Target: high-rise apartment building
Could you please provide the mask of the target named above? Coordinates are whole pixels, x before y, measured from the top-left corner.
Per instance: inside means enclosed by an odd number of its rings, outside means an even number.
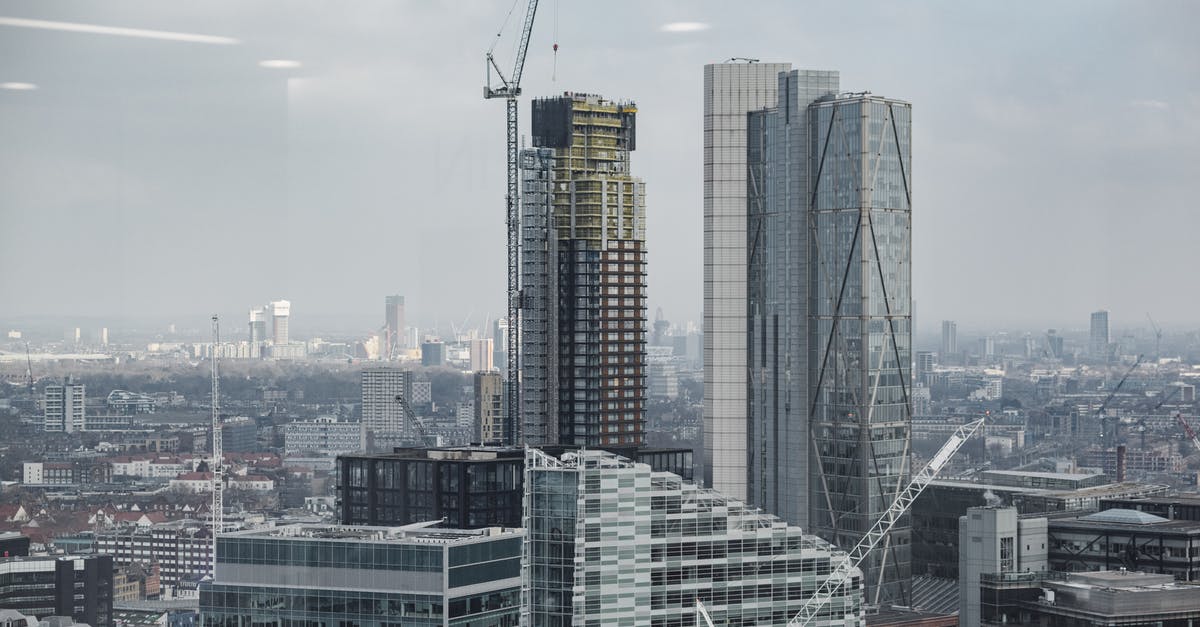
[[[1100,310],[1092,313],[1090,317],[1090,332],[1089,353],[1092,358],[1098,360],[1107,360],[1109,353],[1110,334],[1109,313],[1107,310]]]
[[[507,362],[509,353],[507,332],[508,328],[508,322],[506,318],[499,318],[493,322],[493,363],[494,367],[504,373],[507,373]]]
[[[810,461],[815,446],[808,418],[810,404],[809,358],[825,346],[814,344],[810,302],[817,277],[813,265],[810,227],[821,215],[810,215],[812,158],[810,107],[817,99],[837,94],[839,82],[837,71],[790,70],[778,73],[777,101],[771,108],[749,113],[747,133],[747,206],[746,357],[748,368],[747,441],[749,445],[745,461],[747,480],[747,500],[795,525],[809,527]]]
[[[846,577],[845,583],[809,625],[851,627],[865,624],[860,571],[830,574],[845,553],[781,520],[672,475],[600,450],[582,450],[555,457],[527,448],[524,511],[525,542],[522,549],[522,626],[697,625],[695,601],[703,602],[715,625],[785,625],[824,581],[831,577]]]
[[[286,300],[272,301],[268,306],[272,321],[272,341],[275,346],[283,346],[289,344],[290,340],[289,336],[290,302]]]
[[[363,369],[360,373],[362,416],[363,428],[369,432],[390,433],[400,433],[413,428],[408,421],[402,400],[406,400],[411,372],[398,368],[379,367]]]
[[[66,383],[46,385],[44,389],[44,417],[43,430],[47,432],[62,432],[71,433],[85,430],[86,420],[85,400],[86,394],[86,388],[84,384],[75,382],[73,378],[68,377]]]
[[[810,324],[809,399],[813,449],[809,524],[816,533],[842,547],[853,546],[892,503],[910,475],[911,412],[909,393],[911,382],[911,105],[865,93],[822,99],[810,106],[809,115],[813,160],[809,238],[816,245],[809,255]],[[886,542],[862,563],[869,602],[909,605],[911,523],[903,519],[892,529]]]
[[[522,337],[522,425],[511,423],[504,436],[509,444],[521,439],[529,444],[564,444],[584,446],[635,446],[643,443],[646,397],[646,268],[644,183],[630,173],[630,156],[636,145],[636,105],[615,102],[593,95],[569,94],[533,101],[533,148],[523,151],[522,262],[523,304]]]
[[[953,321],[946,320],[942,321],[940,350],[938,355],[940,363],[945,363],[958,353],[957,334],[957,324]]]
[[[791,68],[787,63],[732,63],[709,64],[704,67],[703,107],[704,249],[704,317],[703,368],[704,390],[704,483],[733,498],[747,499],[747,307],[746,296],[748,248],[747,225],[748,197],[747,166],[747,113],[777,104],[778,74]]]
[[[490,338],[475,338],[470,341],[470,352],[469,357],[470,369],[477,372],[482,371],[490,371],[494,369],[493,356],[493,340]]]
[[[259,358],[263,356],[263,344],[268,341],[267,326],[267,320],[269,316],[269,312],[267,307],[256,307],[249,310],[248,318],[249,344],[249,350],[252,358]]]
[[[380,353],[387,359],[394,359],[400,350],[408,347],[405,332],[405,306],[404,297],[400,295],[390,295],[385,298],[385,314],[384,345]]]
[[[474,430],[473,434],[475,442],[488,443],[497,443],[503,440],[503,401],[505,397],[503,381],[500,373],[495,371],[483,372],[476,371],[474,375]]]
[[[839,94],[839,76],[833,71],[787,70],[777,73],[776,101],[745,116],[744,325],[745,402],[741,426],[747,448],[734,470],[743,472],[747,500],[842,547],[852,547],[892,502],[909,477],[912,352],[911,347],[910,104],[867,94]],[[910,578],[909,526],[903,521],[891,530],[889,541],[862,564],[869,601],[907,604]],[[726,446],[716,433],[711,445],[715,453]]]

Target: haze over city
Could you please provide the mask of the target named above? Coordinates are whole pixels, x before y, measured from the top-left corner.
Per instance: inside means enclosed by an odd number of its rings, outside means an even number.
[[[49,3],[0,2],[0,16],[201,34],[236,39],[226,45],[0,25],[0,77],[36,84],[37,90],[0,90],[0,294],[0,319],[50,315],[109,317],[149,315],[203,325],[205,311],[237,316],[249,302],[285,296],[307,315],[374,316],[381,293],[407,293],[413,317],[424,323],[503,314],[503,217],[502,108],[479,97],[484,68],[480,56],[510,8],[508,3],[356,2],[331,13],[320,4],[216,2],[199,9],[152,2]],[[1147,310],[1163,325],[1185,324],[1200,298],[1189,284],[1189,245],[1198,223],[1189,184],[1200,162],[1200,44],[1194,36],[1195,3],[1064,2],[1040,6],[970,3],[757,3],[754,12],[727,2],[630,3],[615,14],[593,5],[542,5],[522,89],[531,97],[583,90],[638,102],[642,140],[632,162],[648,183],[649,304],[676,320],[701,319],[700,65],[745,56],[840,70],[845,90],[873,90],[921,104],[914,119],[913,294],[921,331],[946,317],[970,325],[1075,326],[1092,309],[1108,307],[1116,324],[1144,325]],[[260,67],[269,59],[296,60],[300,68]]]

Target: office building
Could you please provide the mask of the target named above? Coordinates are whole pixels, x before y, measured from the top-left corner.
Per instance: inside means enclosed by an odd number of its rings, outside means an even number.
[[[76,383],[72,377],[68,377],[67,381],[61,384],[54,384],[46,385],[44,389],[44,414],[43,430],[47,432],[62,432],[69,433],[85,431],[86,421],[86,411],[85,407],[86,387],[83,383]]]
[[[431,367],[444,366],[446,362],[446,345],[440,340],[430,340],[421,344],[421,353],[422,365],[426,367]]]
[[[1089,356],[1093,359],[1107,361],[1109,354],[1110,333],[1109,314],[1108,310],[1101,310],[1092,313],[1090,317]]]
[[[1200,581],[1200,522],[1185,520],[1172,520],[1145,512],[1116,508],[1083,515],[1051,516],[1048,523],[1049,560],[1051,568],[1058,571],[1128,570],[1170,574],[1181,581]]]
[[[401,350],[408,348],[405,330],[405,306],[404,297],[400,295],[390,295],[385,298],[385,323],[383,336],[384,344],[381,351],[383,358],[391,360],[397,358]]]
[[[363,428],[369,432],[391,433],[408,432],[415,427],[409,423],[402,401],[406,399],[411,372],[398,368],[378,367],[365,369],[360,372],[362,419]]]
[[[779,519],[650,467],[603,451],[583,450],[556,458],[528,448],[524,524],[526,536],[522,566],[522,624],[532,627],[555,625],[598,626],[696,625],[695,601],[703,602],[715,625],[784,625],[828,577],[846,577],[845,584],[809,625],[852,627],[864,624],[860,571],[831,575],[832,566],[845,555],[827,543]]]
[[[99,336],[99,344],[102,346],[107,346],[109,343],[108,330],[107,326],[100,329]]]
[[[320,456],[334,456],[347,453],[361,452],[366,450],[366,432],[361,422],[338,422],[334,417],[324,417],[311,420],[293,422],[284,426],[284,453],[289,456],[314,453]]]
[[[54,617],[67,617],[94,627],[113,627],[113,557],[105,555],[81,555],[65,557],[15,557],[0,559],[0,608],[15,610],[30,616]]]
[[[6,558],[24,556],[28,556],[31,541],[29,537],[17,532],[0,532],[0,557]]]
[[[1004,573],[986,574],[981,579],[981,624],[995,627],[1016,625],[1090,627],[1111,627],[1141,625],[1153,625],[1161,627],[1188,627],[1200,621],[1200,583],[1175,581],[1168,575],[1116,570],[1085,573]]]
[[[646,279],[645,184],[631,174],[630,159],[636,144],[636,107],[632,102],[616,103],[594,95],[571,94],[533,101],[532,148],[522,152],[523,201],[522,208],[522,272],[523,294],[522,347],[522,425],[510,424],[505,433],[505,443],[564,444],[583,446],[640,445],[644,439],[646,391]]]
[[[499,372],[475,372],[473,382],[473,408],[474,412],[473,429],[473,441],[481,443],[496,444],[502,442],[504,405],[503,401],[505,397],[503,381]]]
[[[838,92],[839,73],[830,71],[789,70],[778,74],[777,102],[770,107],[749,114],[747,125],[747,265],[748,277],[746,282],[748,383],[746,472],[748,501],[796,526],[809,527],[811,457],[815,433],[809,425],[811,353],[819,350],[814,341],[812,287],[837,288],[810,280],[816,273],[814,250],[810,251],[811,227],[828,214],[810,214],[813,186],[811,159],[819,155],[812,150],[813,103]],[[827,313],[818,323],[831,319]]]
[[[234,625],[360,627],[439,626],[514,626],[519,619],[521,530],[494,528],[474,530],[304,525],[289,525],[270,529],[241,531],[221,535],[212,585],[201,590],[200,607],[204,627],[229,627]]]
[[[445,519],[445,527],[469,529],[491,526],[520,527],[523,477],[523,457],[520,449],[473,447],[454,448],[402,449],[394,453],[369,455],[343,455],[338,458],[340,523],[352,525],[400,525]]]
[[[704,483],[732,498],[747,499],[747,415],[747,307],[748,247],[747,113],[777,104],[778,73],[791,69],[790,63],[724,63],[705,65],[703,83],[704,273],[703,332],[704,428]]]
[[[259,450],[258,441],[258,426],[254,419],[244,416],[236,416],[222,419],[221,423],[222,437],[222,448],[225,453],[245,453]],[[211,435],[209,445],[211,451]]]
[[[1038,573],[1047,570],[1047,527],[1045,518],[1019,518],[1015,507],[992,506],[972,507],[959,520],[959,544],[962,548],[959,555],[959,596],[960,602],[959,627],[980,627],[980,583],[982,574],[1034,572]]]
[[[470,369],[475,372],[486,371],[490,371],[494,369],[493,356],[493,340],[490,338],[475,338],[470,341],[470,354],[469,361]]]
[[[940,350],[938,355],[940,363],[948,363],[958,354],[957,329],[957,324],[953,321],[942,321]]]
[[[270,312],[272,324],[272,334],[271,338],[272,342],[275,346],[284,346],[290,343],[289,331],[290,309],[290,302],[286,300],[272,301],[267,305]]]

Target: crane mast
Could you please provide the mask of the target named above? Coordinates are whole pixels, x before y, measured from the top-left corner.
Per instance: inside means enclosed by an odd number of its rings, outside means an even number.
[[[211,381],[212,435],[212,505],[211,509],[212,531],[212,558],[210,574],[215,578],[215,567],[217,556],[217,537],[223,528],[223,500],[224,478],[222,433],[220,421],[219,396],[219,322],[217,314],[211,317],[212,325]]]
[[[520,83],[532,28],[539,0],[529,0],[517,49],[516,58],[510,79],[506,79],[490,49],[486,54],[487,83],[484,89],[484,99],[502,98],[506,100],[507,160],[506,224],[507,232],[507,304],[508,326],[506,333],[508,348],[506,412],[504,430],[505,443],[512,445],[520,444],[519,322],[520,304],[519,257],[519,158],[518,151],[519,131],[518,98],[521,92]],[[492,71],[499,77],[499,86],[492,88]]]

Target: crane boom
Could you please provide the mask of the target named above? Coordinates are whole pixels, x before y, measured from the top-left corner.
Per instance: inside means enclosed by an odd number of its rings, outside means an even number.
[[[1109,421],[1106,415],[1102,414],[1112,400],[1122,387],[1129,376],[1142,362],[1143,355],[1139,354],[1134,363],[1124,374],[1117,384],[1095,412],[1095,415],[1101,419],[1102,427],[1102,444],[1107,446],[1115,444],[1116,440],[1115,428],[1110,440],[1109,427]]]
[[[1200,452],[1200,437],[1198,437],[1196,433],[1184,417],[1181,412],[1176,413],[1176,418],[1188,436],[1198,452]]]
[[[967,440],[981,428],[986,419],[981,419],[960,426],[924,468],[915,476],[859,542],[834,568],[814,594],[788,623],[788,627],[806,627],[844,585],[852,569],[857,567],[881,542],[917,498]]]
[[[520,84],[529,42],[539,0],[529,0],[510,80],[503,75],[490,50],[486,54],[487,83],[484,89],[484,99],[501,98],[506,99],[507,161],[506,226],[507,232],[507,312],[509,324],[506,333],[508,347],[507,382],[507,398],[504,431],[505,443],[515,445],[521,441],[519,430],[520,401],[519,366],[519,321],[520,299],[519,268],[519,164],[518,146],[519,134],[518,96],[521,92]],[[500,81],[500,86],[492,88],[491,74],[494,69]]]

